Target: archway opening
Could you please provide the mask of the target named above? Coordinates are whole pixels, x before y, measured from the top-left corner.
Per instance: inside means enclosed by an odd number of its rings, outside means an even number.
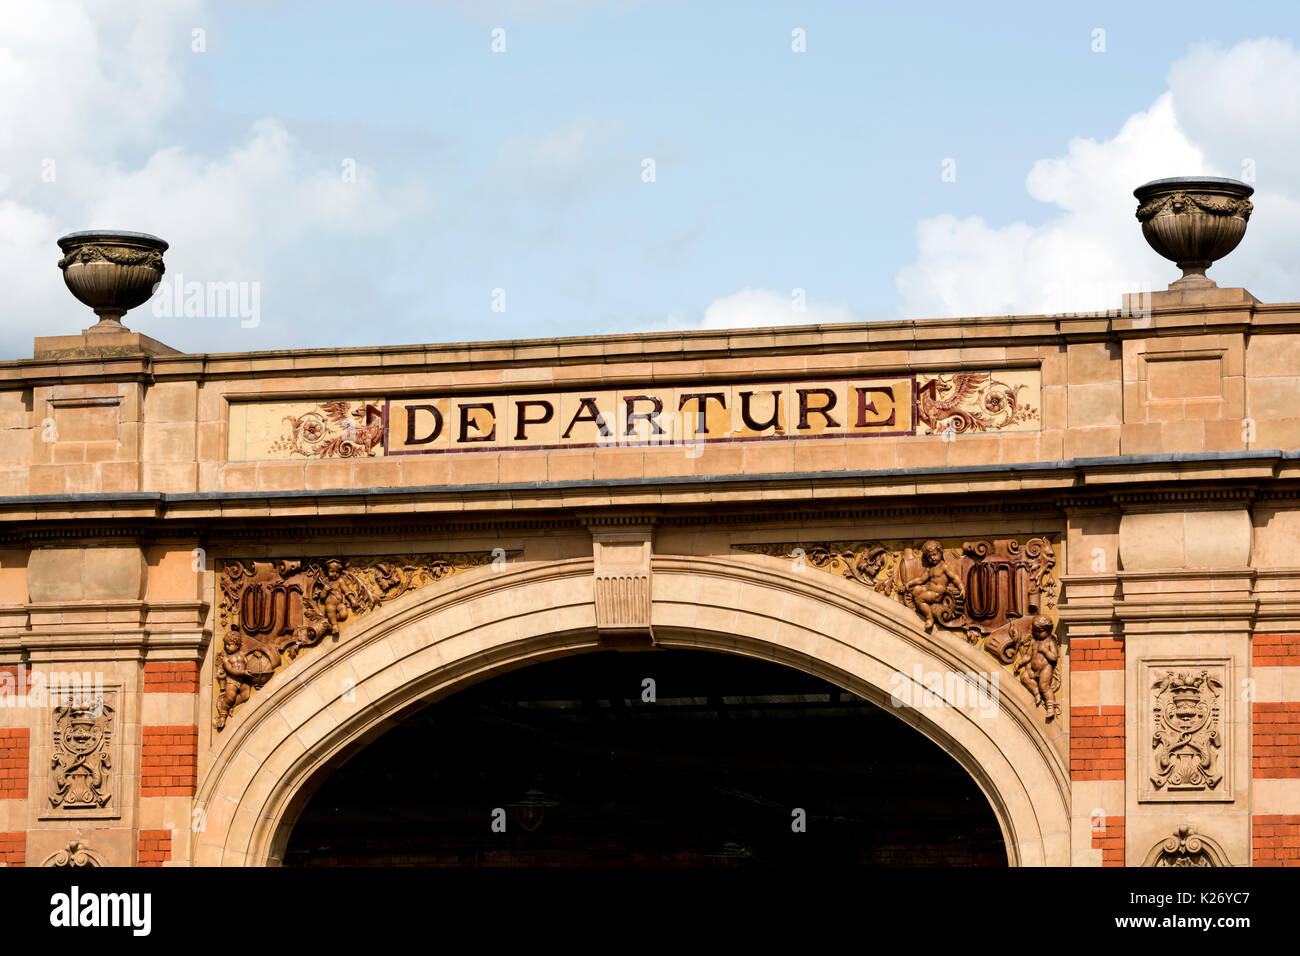
[[[812,675],[779,664],[709,651],[670,650],[647,653],[600,652],[561,658],[494,677],[408,714],[324,778],[296,821],[285,849],[284,865],[709,865],[732,866],[799,863],[889,865],[1007,865],[1007,852],[995,813],[974,780],[948,753],[885,709]]]

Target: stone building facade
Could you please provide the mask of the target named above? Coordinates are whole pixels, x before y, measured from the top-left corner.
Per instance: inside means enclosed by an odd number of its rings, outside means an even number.
[[[1122,316],[1023,316],[468,344],[185,355],[119,326],[36,340],[34,357],[0,364],[0,859],[10,865],[259,865],[276,863],[313,784],[410,707],[511,667],[614,646],[690,647],[747,655],[811,672],[890,710],[944,748],[977,781],[1001,824],[1009,862],[1019,865],[1296,865],[1300,841],[1300,304],[1263,304],[1242,289],[1204,287],[1152,294]]]

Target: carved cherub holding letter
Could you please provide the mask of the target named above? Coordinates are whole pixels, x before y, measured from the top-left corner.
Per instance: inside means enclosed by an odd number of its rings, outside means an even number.
[[[935,623],[935,613],[950,596],[954,601],[962,596],[961,584],[957,576],[945,562],[942,544],[938,540],[931,539],[924,542],[921,549],[922,572],[905,583],[904,589],[912,604],[923,619],[926,631],[932,631]]]
[[[1021,681],[1032,693],[1036,702],[1046,707],[1046,720],[1050,721],[1060,715],[1060,707],[1051,688],[1059,658],[1060,649],[1054,633],[1054,625],[1050,618],[1044,615],[1037,615],[1032,622],[1030,639],[1033,653],[1021,674]]]

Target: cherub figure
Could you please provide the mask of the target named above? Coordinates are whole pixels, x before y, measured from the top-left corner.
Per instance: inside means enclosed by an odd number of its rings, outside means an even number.
[[[961,597],[962,589],[958,577],[945,562],[942,544],[938,540],[931,539],[924,542],[921,549],[922,572],[905,583],[904,589],[913,605],[924,621],[925,631],[932,631],[935,623],[935,613],[949,597],[955,599]]]
[[[325,580],[323,584],[322,609],[325,618],[328,623],[328,633],[337,637],[341,625],[349,616],[348,601],[343,589],[342,577],[344,569],[343,563],[337,559],[329,559],[325,565]]]
[[[1060,708],[1052,688],[1060,648],[1055,636],[1053,622],[1046,615],[1038,615],[1032,621],[1030,638],[1032,645],[1032,654],[1021,674],[1021,681],[1032,693],[1037,704],[1043,704],[1046,709],[1046,720],[1050,721],[1060,715]]]
[[[224,653],[217,661],[218,679],[222,686],[222,691],[216,702],[215,728],[219,730],[225,727],[230,712],[236,705],[245,701],[251,696],[252,684],[252,676],[249,672],[240,637],[232,632],[225,637]]]

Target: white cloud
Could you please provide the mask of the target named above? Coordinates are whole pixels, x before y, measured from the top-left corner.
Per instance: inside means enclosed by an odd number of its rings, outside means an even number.
[[[498,172],[507,186],[513,183],[527,196],[563,201],[572,200],[584,192],[604,184],[615,171],[615,163],[621,160],[626,166],[627,158],[611,154],[611,142],[622,132],[616,120],[581,116],[568,123],[541,134],[518,134],[506,138],[498,150],[496,158]],[[637,167],[632,167],[627,176],[635,175]]]
[[[615,13],[627,13],[641,5],[642,0],[438,0],[440,5],[461,14],[485,21],[506,21],[525,20],[530,21],[565,20],[585,15],[594,11],[605,10]]]
[[[691,329],[723,330],[744,328],[853,322],[862,320],[846,306],[810,300],[803,290],[780,291],[747,287],[737,292],[715,299],[700,316],[673,315],[665,322],[647,331]]]
[[[917,259],[895,275],[903,314],[910,317],[1105,310],[1119,305],[1122,292],[1164,288],[1179,272],[1147,247],[1134,216],[1133,187],[1157,177],[1203,174],[1242,178],[1244,158],[1252,159],[1259,178],[1251,226],[1240,250],[1209,272],[1222,285],[1243,285],[1265,299],[1289,295],[1286,255],[1300,237],[1300,174],[1291,160],[1300,144],[1300,54],[1287,42],[1263,39],[1244,42],[1227,51],[1200,46],[1170,68],[1170,89],[1147,110],[1131,116],[1114,138],[1099,143],[1091,139],[1070,141],[1065,156],[1037,161],[1026,178],[1028,194],[1061,210],[1058,216],[1037,227],[1020,222],[992,227],[979,217],[937,216],[917,223]]]
[[[367,166],[358,163],[354,182],[345,178],[341,156],[315,154],[276,119],[254,120],[241,139],[208,154],[178,143],[170,128],[187,125],[182,110],[200,108],[186,84],[196,56],[190,49],[192,27],[209,19],[199,2],[106,4],[64,1],[15,6],[0,23],[0,144],[0,241],[4,253],[0,278],[11,313],[0,328],[0,354],[29,355],[33,335],[66,334],[93,322],[95,316],[69,298],[57,276],[58,235],[91,227],[154,232],[169,241],[168,272],[191,281],[241,281],[265,285],[263,302],[282,303],[251,333],[234,323],[159,322],[144,305],[127,316],[126,323],[178,347],[249,349],[306,344],[290,321],[321,307],[321,316],[313,321],[313,339],[336,342],[345,317],[326,307],[346,283],[353,300],[375,301],[371,287],[384,278],[360,261],[366,238],[428,212],[425,188],[413,181],[379,180]],[[319,246],[331,240],[350,244],[341,266],[320,263]]]

